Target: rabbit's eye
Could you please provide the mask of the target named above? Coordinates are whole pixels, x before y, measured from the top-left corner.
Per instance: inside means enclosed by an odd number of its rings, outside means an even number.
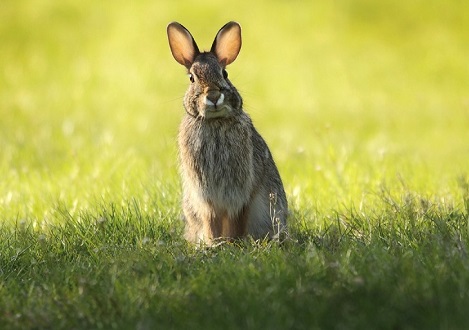
[[[194,84],[194,76],[191,74],[189,74],[189,78],[192,84],[193,82]]]
[[[228,75],[227,71],[225,70],[222,71],[222,72],[224,79],[227,79]]]

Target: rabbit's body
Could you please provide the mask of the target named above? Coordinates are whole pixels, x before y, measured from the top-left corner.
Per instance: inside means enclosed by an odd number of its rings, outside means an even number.
[[[249,234],[256,238],[272,236],[279,226],[285,226],[286,198],[283,189],[278,189],[281,185],[281,181],[266,143],[254,128],[248,115],[244,113],[242,115],[228,119],[198,120],[188,115],[184,118],[180,128],[179,139],[179,148],[184,191],[183,202],[186,221],[186,239],[196,241],[207,238],[243,236]],[[276,217],[281,222],[275,225],[273,211],[277,212]],[[274,205],[275,201],[272,197],[277,197],[277,205]]]
[[[211,243],[217,238],[232,238],[250,235],[256,238],[271,237],[286,228],[287,202],[281,179],[270,152],[264,140],[255,129],[249,116],[242,109],[242,98],[228,79],[224,67],[235,59],[240,47],[240,33],[238,50],[226,44],[240,26],[232,22],[220,30],[210,52],[200,53],[189,32],[178,23],[171,23],[168,27],[168,34],[172,51],[177,61],[187,67],[191,75],[191,84],[184,98],[184,106],[187,113],[180,126],[179,135],[179,153],[183,190],[183,210],[186,222],[186,237],[189,241]],[[217,43],[222,43],[224,48],[217,47]]]

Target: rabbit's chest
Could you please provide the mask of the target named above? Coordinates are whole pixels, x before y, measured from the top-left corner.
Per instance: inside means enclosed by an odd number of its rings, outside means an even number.
[[[228,203],[233,204],[244,203],[249,197],[252,190],[254,179],[252,133],[239,125],[228,127],[209,127],[198,131],[196,135],[180,142],[181,163],[184,174],[199,189],[203,198],[221,206]]]
[[[233,187],[243,185],[252,175],[252,155],[253,151],[250,134],[246,132],[235,130],[218,130],[207,136],[202,136],[200,140],[200,144],[196,145],[193,156],[201,179],[205,185],[211,185]]]

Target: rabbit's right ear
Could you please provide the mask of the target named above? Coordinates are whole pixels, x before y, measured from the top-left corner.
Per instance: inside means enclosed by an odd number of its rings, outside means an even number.
[[[191,66],[196,56],[200,53],[197,45],[195,41],[190,33],[185,27],[180,24],[176,22],[171,22],[167,27],[167,32],[170,48],[173,55],[177,62],[183,65],[189,69]]]

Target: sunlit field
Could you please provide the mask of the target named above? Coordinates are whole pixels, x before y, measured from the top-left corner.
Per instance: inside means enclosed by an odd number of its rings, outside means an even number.
[[[469,5],[462,1],[379,1],[365,0],[300,2],[138,1],[3,1],[0,6],[0,329],[75,329],[238,328],[247,329],[464,329],[469,323]],[[189,28],[201,48],[209,49],[218,29],[232,19],[242,24],[243,44],[239,58],[227,68],[231,79],[243,96],[245,108],[272,151],[284,183],[291,212],[288,220],[289,232],[286,242],[245,240],[200,250],[183,241],[176,142],[179,122],[184,115],[182,99],[189,81],[184,68],[174,61],[167,42],[166,25],[175,20]]]

